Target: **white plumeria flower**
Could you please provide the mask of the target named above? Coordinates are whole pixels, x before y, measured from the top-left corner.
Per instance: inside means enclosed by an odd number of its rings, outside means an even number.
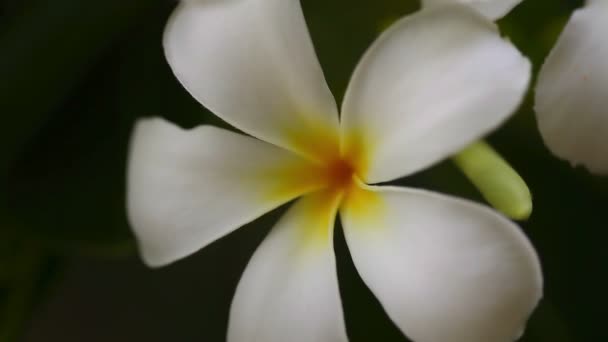
[[[529,82],[529,62],[509,43],[500,38],[493,25],[463,6],[436,7],[400,20],[371,46],[356,69],[343,101],[341,118],[316,57],[298,0],[235,0],[181,3],[167,25],[164,44],[168,61],[179,80],[206,107],[253,138],[206,125],[187,132],[161,119],[144,119],[137,124],[132,141],[128,180],[128,210],[145,262],[151,266],[165,265],[190,254],[278,206],[298,198],[251,258],[238,286],[231,308],[227,341],[300,342],[347,341],[338,285],[333,244],[333,227],[339,212],[348,245],[358,272],[394,322],[408,336],[418,342],[476,342],[515,340],[541,295],[542,277],[537,255],[518,227],[495,211],[469,201],[422,190],[368,184],[384,182],[408,175],[437,163],[499,125],[519,104]]]
[[[584,165],[593,173],[608,174],[608,145],[605,140],[608,133],[608,42],[608,0],[593,0],[587,2],[586,6],[573,14],[541,69],[536,87],[535,104],[539,129],[546,145],[555,155],[576,165]]]
[[[523,0],[421,0],[423,6],[425,7],[429,6],[450,4],[455,3],[459,3],[469,5],[483,15],[492,20],[496,20],[501,18],[507,14]]]

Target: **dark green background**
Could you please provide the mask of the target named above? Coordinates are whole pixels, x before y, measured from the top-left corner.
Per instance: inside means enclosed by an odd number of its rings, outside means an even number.
[[[137,117],[162,115],[188,128],[202,123],[222,124],[183,91],[163,59],[161,44],[163,26],[175,2],[155,0],[4,0],[0,2],[0,286],[0,342],[16,341],[23,331],[27,341],[224,341],[230,300],[245,263],[279,213],[273,213],[220,240],[191,257],[160,270],[148,270],[139,261],[125,217],[124,200],[126,147],[132,124]],[[524,341],[579,342],[608,341],[605,324],[608,250],[606,246],[608,210],[608,178],[594,177],[552,157],[539,138],[529,96],[517,115],[488,139],[522,175],[532,190],[535,208],[532,217],[522,225],[541,256],[545,277],[545,297],[530,321]],[[355,64],[385,23],[417,9],[417,2],[402,0],[303,0],[303,6],[313,40],[332,91],[339,102]],[[536,72],[573,9],[581,5],[580,1],[526,0],[499,23],[502,30],[532,61]],[[356,274],[340,232],[336,242],[340,282],[350,341],[405,341]],[[478,193],[449,161],[399,183],[452,193],[482,201]]]

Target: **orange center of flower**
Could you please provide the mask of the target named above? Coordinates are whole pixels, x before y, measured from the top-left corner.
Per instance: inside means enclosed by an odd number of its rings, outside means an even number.
[[[349,196],[353,190],[358,187],[357,182],[366,178],[369,164],[367,141],[360,131],[354,129],[350,132],[341,132],[333,126],[323,122],[317,123],[312,122],[303,127],[291,127],[285,128],[285,137],[291,149],[308,161],[313,163],[307,166],[301,165],[294,165],[280,171],[280,178],[288,181],[281,184],[278,192],[286,197],[297,194],[308,193],[316,191],[323,191],[341,198]]]
[[[360,131],[342,132],[335,130],[327,125],[320,123],[302,127],[287,128],[285,136],[291,149],[302,157],[292,163],[276,169],[263,172],[261,176],[267,179],[281,180],[271,189],[269,199],[276,203],[300,197],[298,204],[303,217],[299,222],[303,241],[315,242],[311,245],[327,247],[332,244],[334,221],[339,209],[354,219],[360,221],[370,221],[369,226],[376,226],[377,216],[381,213],[383,206],[379,196],[365,185],[370,163],[370,141]]]
[[[350,187],[356,172],[355,168],[349,160],[342,158],[336,158],[328,163],[326,171],[326,175],[328,182],[328,186],[333,189],[340,190],[345,190]]]

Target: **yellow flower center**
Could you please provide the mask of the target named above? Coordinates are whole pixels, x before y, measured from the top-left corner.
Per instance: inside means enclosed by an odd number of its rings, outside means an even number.
[[[355,168],[350,160],[340,157],[333,160],[330,160],[325,171],[326,184],[329,188],[337,190],[345,190],[349,188],[353,181],[353,177],[355,176],[356,172]]]
[[[341,139],[339,129],[321,122],[310,122],[305,126],[292,127],[284,129],[286,139],[293,149],[310,159],[316,161],[314,168],[309,167],[301,168],[296,172],[299,186],[308,185],[304,188],[330,190],[335,193],[348,191],[354,183],[354,178],[364,179],[367,164],[366,151],[360,134],[347,134],[345,139]],[[295,172],[297,167],[290,169]]]
[[[376,220],[383,209],[380,197],[363,184],[369,164],[369,143],[360,132],[349,132],[340,138],[340,132],[330,129],[321,124],[311,125],[305,129],[285,129],[285,136],[292,149],[304,156],[301,161],[264,171],[260,176],[278,180],[275,187],[269,189],[270,200],[278,202],[305,195],[300,201],[302,210],[308,214],[300,222],[302,238],[303,246],[325,246],[332,243],[333,224],[338,210],[342,210],[358,220]]]

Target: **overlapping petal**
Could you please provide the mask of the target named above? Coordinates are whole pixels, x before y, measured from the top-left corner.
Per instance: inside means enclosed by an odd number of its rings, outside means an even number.
[[[501,18],[511,11],[515,7],[523,0],[422,0],[422,5],[426,7],[431,6],[459,3],[466,4],[472,7],[491,20],[495,20]]]
[[[328,141],[337,140],[338,122],[337,108],[319,65],[298,0],[227,0],[217,1],[182,2],[175,11],[166,27],[164,45],[166,57],[177,78],[194,97],[214,113],[234,126],[256,137],[311,157],[316,157],[319,149]]]
[[[321,192],[304,197],[297,202],[277,224],[253,256],[246,269],[239,284],[232,304],[229,325],[228,342],[248,342],[252,341],[267,342],[338,342],[347,340],[338,286],[332,237],[334,224],[339,198],[336,194]]]
[[[369,169],[363,180],[368,182],[383,182],[413,173],[447,157],[494,129],[516,110],[527,88],[530,76],[530,64],[513,45],[500,37],[495,26],[472,10],[462,5],[432,6],[401,20],[384,33],[369,49],[356,69],[346,94],[343,106],[342,121],[347,148],[363,151],[368,161]]]
[[[556,45],[541,68],[535,94],[535,106],[540,132],[547,146],[555,155],[576,165],[582,164],[594,173],[608,174],[608,146],[605,141],[608,130],[608,98],[605,93],[608,88],[608,45],[605,40],[608,33],[608,1],[594,0],[589,2],[584,8],[575,12],[564,29]]]
[[[538,259],[529,242],[514,224],[490,209],[471,202],[421,190],[387,187],[369,187],[351,195],[341,211],[346,240],[356,267],[362,278],[379,300],[392,320],[415,342],[468,342],[513,341],[519,336],[529,315],[542,295],[542,277]]]
[[[169,263],[192,253],[246,223],[298,196],[321,186],[313,176],[315,166],[298,156],[262,141],[210,126],[203,126],[187,131],[161,119],[147,119],[139,122],[134,130],[131,146],[128,175],[128,211],[130,222],[136,234],[144,261],[151,266],[158,266]]]

